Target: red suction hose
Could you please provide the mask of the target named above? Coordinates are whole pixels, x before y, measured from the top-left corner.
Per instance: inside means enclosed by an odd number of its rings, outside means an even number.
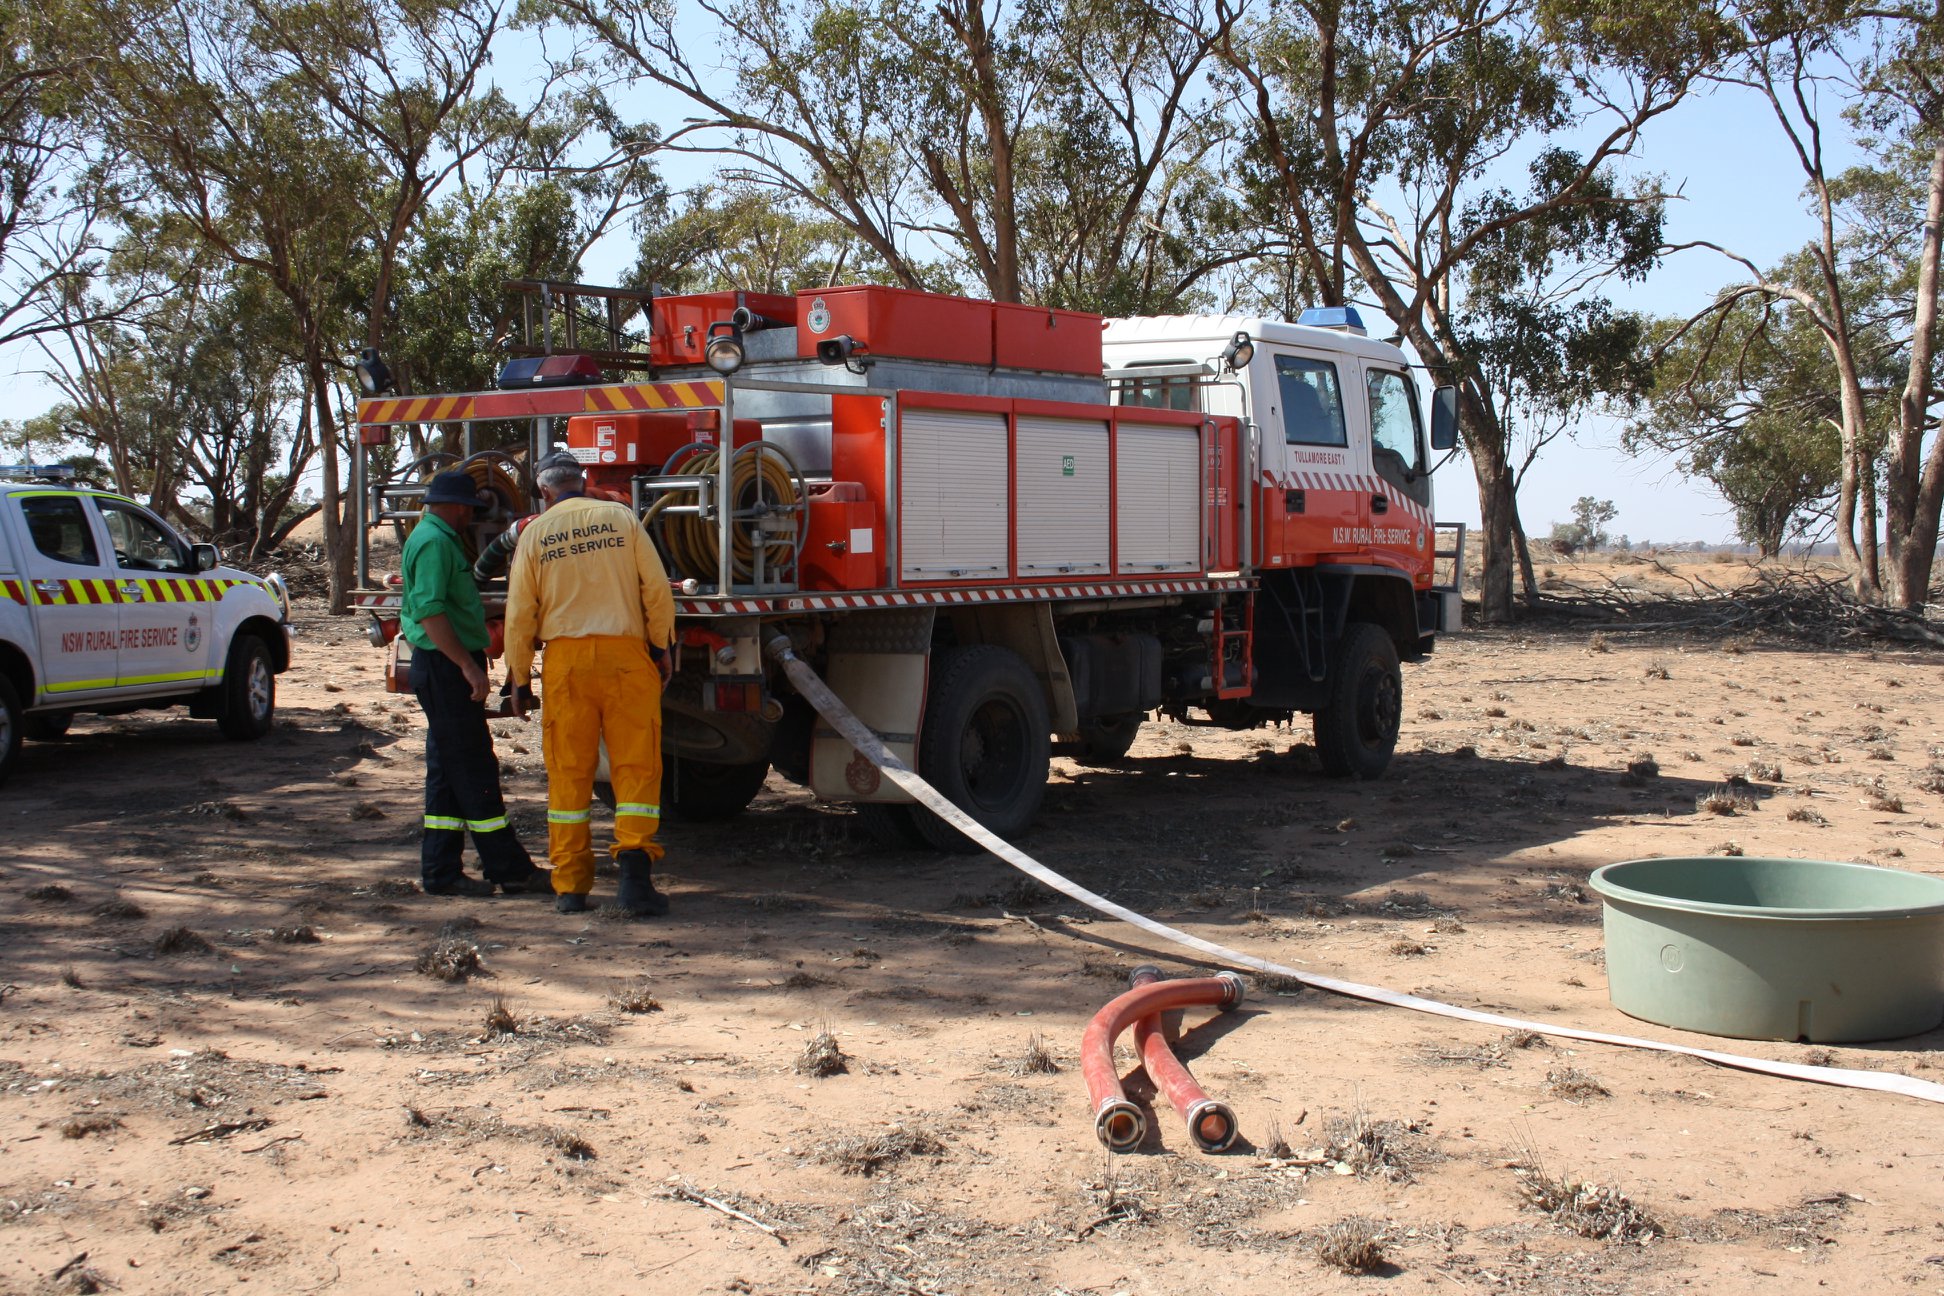
[[[1087,1027],[1082,1040],[1082,1071],[1095,1117],[1097,1137],[1113,1152],[1129,1152],[1144,1140],[1148,1124],[1144,1112],[1124,1096],[1113,1059],[1113,1043],[1133,1023],[1171,1009],[1198,1006],[1230,1008],[1242,1001],[1245,991],[1242,977],[1230,971],[1213,977],[1159,982],[1137,986],[1112,1000],[1097,1013]]]
[[[1161,1027],[1160,1015],[1140,1018],[1133,1026],[1133,1041],[1148,1075],[1183,1120],[1194,1143],[1206,1153],[1227,1150],[1239,1133],[1233,1110],[1225,1103],[1209,1098],[1171,1048]],[[1161,971],[1150,964],[1136,969],[1131,978],[1135,987],[1160,982]]]

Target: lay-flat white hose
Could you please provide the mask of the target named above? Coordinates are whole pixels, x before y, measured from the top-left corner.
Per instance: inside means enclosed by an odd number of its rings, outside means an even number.
[[[1017,850],[946,799],[889,751],[872,731],[850,712],[809,666],[794,655],[787,637],[779,633],[768,641],[765,652],[780,665],[800,694],[857,750],[928,809],[1005,862],[1047,886],[1091,908],[1175,944],[1203,953],[1220,963],[1290,978],[1307,986],[1363,1000],[1480,1024],[1602,1044],[1689,1056],[1736,1069],[1837,1086],[1896,1094],[1944,1104],[1944,1085],[1898,1074],[1774,1061],[1672,1043],[1537,1022],[1469,1009],[1417,996],[1302,971],[1226,947],[1153,920],[1090,891]]]

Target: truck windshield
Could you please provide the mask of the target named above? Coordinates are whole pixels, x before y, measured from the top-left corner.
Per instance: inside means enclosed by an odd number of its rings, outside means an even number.
[[[1188,377],[1159,379],[1114,380],[1113,386],[1115,403],[1127,406],[1195,412],[1199,407],[1194,381]],[[1151,365],[1193,363],[1184,359],[1176,360],[1131,362],[1133,366],[1145,367]]]
[[[1296,356],[1277,355],[1275,363],[1286,443],[1344,447],[1348,442],[1336,367],[1330,362]]]

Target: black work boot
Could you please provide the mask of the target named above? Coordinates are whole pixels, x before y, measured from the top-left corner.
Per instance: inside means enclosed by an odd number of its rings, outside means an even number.
[[[589,902],[586,894],[572,893],[561,893],[556,896],[556,911],[562,914],[583,913],[589,909]]]
[[[620,875],[617,899],[618,906],[634,917],[660,917],[669,911],[668,901],[654,886],[652,880],[652,862],[644,850],[627,850],[617,853],[616,860]]]

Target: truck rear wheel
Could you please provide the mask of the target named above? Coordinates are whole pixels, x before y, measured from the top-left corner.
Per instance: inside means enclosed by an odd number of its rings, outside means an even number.
[[[919,774],[950,801],[994,833],[1005,837],[1031,823],[1044,797],[1051,746],[1046,704],[1037,680],[1018,654],[997,645],[969,645],[942,650],[933,655],[930,689],[918,746]],[[919,807],[912,816],[919,831],[936,849],[972,854],[982,848],[932,813]]]
[[[922,808],[913,805],[900,803],[857,803],[853,806],[856,826],[867,837],[878,844],[895,849],[923,849],[932,844],[919,827],[916,819]]]
[[[275,676],[268,649],[262,640],[253,635],[237,635],[231,645],[221,683],[217,686],[221,703],[218,718],[219,729],[227,737],[238,740],[253,740],[263,737],[271,729],[275,703]]]
[[[0,784],[3,784],[16,763],[22,739],[22,710],[18,695],[11,681],[0,675]]]
[[[1326,700],[1312,717],[1316,746],[1324,771],[1332,776],[1374,779],[1381,776],[1391,761],[1401,726],[1402,692],[1399,658],[1389,634],[1376,624],[1358,622],[1349,624],[1340,640],[1326,687]]]
[[[670,760],[664,775],[664,809],[670,818],[687,822],[703,822],[727,819],[741,813],[761,790],[770,767],[766,760],[729,765],[709,763],[678,757]]]

